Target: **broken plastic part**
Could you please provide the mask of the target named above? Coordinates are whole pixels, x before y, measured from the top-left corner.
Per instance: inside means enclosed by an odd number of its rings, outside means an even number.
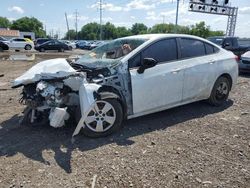
[[[65,108],[61,108],[55,107],[57,108],[52,109],[49,116],[50,124],[51,126],[55,128],[62,127],[64,125],[64,121],[69,119],[69,114],[67,112],[67,107]]]

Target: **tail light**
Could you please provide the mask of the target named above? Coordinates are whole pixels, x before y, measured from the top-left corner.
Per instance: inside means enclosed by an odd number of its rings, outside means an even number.
[[[240,61],[240,57],[236,55],[235,54],[235,59],[238,63]]]

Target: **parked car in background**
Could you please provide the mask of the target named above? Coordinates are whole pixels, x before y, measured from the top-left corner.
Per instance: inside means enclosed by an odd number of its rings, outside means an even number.
[[[33,42],[34,43],[30,38],[24,38],[26,42]]]
[[[241,59],[239,62],[239,71],[242,72],[249,72],[250,74],[250,51],[245,52],[247,53],[242,54]]]
[[[76,44],[77,43],[66,40],[62,40],[60,41],[68,45],[70,49],[70,50],[75,49],[76,49]]]
[[[44,38],[39,38],[34,41],[35,46],[38,45],[40,45],[46,42],[53,40],[54,39]]]
[[[3,42],[1,40],[0,42],[0,52],[3,52],[5,50],[9,50],[9,46]]]
[[[80,40],[76,42],[76,48],[82,49],[86,49],[86,44],[87,46],[88,42],[83,40]]]
[[[24,104],[29,106],[25,111],[25,116],[23,120],[26,125],[50,121],[50,125],[54,127],[60,127],[64,125],[69,116],[79,122],[73,134],[73,136],[79,133],[82,128],[84,134],[90,137],[97,137],[106,136],[116,131],[122,127],[122,123],[124,119],[129,119],[164,110],[174,107],[202,100],[208,100],[211,105],[218,106],[222,105],[227,99],[231,90],[236,84],[238,73],[238,66],[233,53],[222,48],[204,39],[195,36],[175,34],[150,34],[133,36],[117,39],[101,46],[84,55],[76,61],[70,63],[65,59],[54,59],[41,62],[37,64],[13,82],[14,89],[23,85],[22,98]]]
[[[67,45],[62,42],[61,42],[57,40],[52,40],[47,42],[46,42],[40,45],[37,45],[35,46],[35,50],[42,52],[44,52],[48,50],[56,50],[60,52],[64,52],[66,50],[70,50],[71,48]]]
[[[31,40],[31,42],[26,40],[27,39],[21,38],[13,38],[8,41],[3,41],[4,43],[8,45],[10,49],[20,50],[21,49],[30,50],[34,48],[34,44]]]
[[[92,44],[93,44],[97,41],[88,41],[86,45],[85,44],[85,49],[90,50]]]
[[[88,49],[91,50],[104,44],[106,43],[103,41],[97,41],[95,42],[94,42],[90,45]]]
[[[250,46],[248,45],[239,45],[238,38],[236,37],[226,37],[221,36],[217,37],[209,37],[208,40],[215,43],[216,44],[227,50],[231,51],[240,58],[242,54],[250,50]]]
[[[0,41],[6,41],[8,40],[3,37],[0,37]]]

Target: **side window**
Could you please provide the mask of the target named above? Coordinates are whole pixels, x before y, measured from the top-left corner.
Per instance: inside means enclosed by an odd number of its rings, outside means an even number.
[[[205,48],[205,46],[203,42],[198,40],[192,39],[182,38],[181,41],[181,57],[183,58],[196,57],[206,55]]]
[[[128,64],[128,68],[140,67],[139,66],[141,65],[141,53],[138,54],[130,59],[129,58]]]
[[[153,44],[148,47],[142,52],[141,59],[142,60],[145,58],[153,58],[157,61],[160,62],[164,62],[173,60],[177,59],[177,48],[176,39],[164,39]]]
[[[205,44],[206,53],[207,55],[215,53],[214,52],[214,47],[211,45],[207,43],[203,43]]]

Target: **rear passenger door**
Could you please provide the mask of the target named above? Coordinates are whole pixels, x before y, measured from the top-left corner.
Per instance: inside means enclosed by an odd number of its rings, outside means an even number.
[[[177,45],[175,37],[170,39],[164,39],[156,42],[152,44],[144,49],[138,54],[129,60],[129,69],[131,77],[132,94],[133,106],[133,110],[134,114],[139,114],[143,115],[154,111],[159,111],[167,107],[173,106],[177,104],[181,101],[182,97],[183,78],[184,72],[182,69],[182,66],[178,61]],[[137,72],[138,68],[141,64],[144,58],[152,58],[156,60],[158,64],[152,68],[146,69],[144,73],[140,74]]]
[[[24,48],[26,44],[26,41],[23,39],[15,39],[16,47],[19,48]]]
[[[183,102],[193,101],[208,98],[210,94],[211,85],[213,85],[216,74],[216,59],[214,50],[213,46],[200,40],[191,38],[180,38],[179,40],[181,55],[182,62],[185,66],[184,76],[183,97]]]

